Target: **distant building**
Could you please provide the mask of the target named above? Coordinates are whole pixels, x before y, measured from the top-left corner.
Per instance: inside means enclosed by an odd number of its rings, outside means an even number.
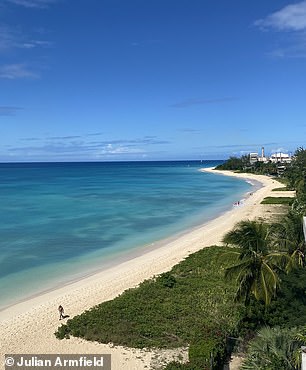
[[[255,164],[257,162],[261,162],[265,163],[269,162],[283,164],[291,163],[292,159],[292,157],[288,154],[280,152],[274,153],[269,157],[266,157],[264,147],[262,147],[261,150],[261,155],[258,155],[258,153],[254,152],[249,153],[249,160],[251,165]]]
[[[280,152],[278,153],[273,153],[270,158],[270,161],[273,163],[291,163],[292,159],[290,155],[285,153]]]
[[[261,162],[266,163],[270,160],[267,158],[266,159],[264,147],[262,147],[261,150],[261,155],[262,156],[258,157],[258,161]]]
[[[258,160],[258,153],[257,153],[253,152],[255,153],[250,153],[249,156],[249,160],[250,164],[253,164],[257,162]]]
[[[282,176],[284,173],[286,169],[286,166],[281,164],[277,166],[277,172],[278,176]]]

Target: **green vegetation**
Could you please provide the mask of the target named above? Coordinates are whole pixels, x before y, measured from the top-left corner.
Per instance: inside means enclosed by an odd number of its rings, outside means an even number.
[[[55,334],[59,339],[76,336],[89,340],[141,348],[175,348],[189,346],[189,361],[186,365],[174,361],[166,366],[166,370],[182,370],[221,369],[229,350],[228,346],[230,337],[239,337],[237,343],[248,344],[247,356],[243,368],[273,370],[300,369],[300,357],[299,345],[306,343],[306,273],[305,262],[306,246],[302,226],[302,215],[306,213],[306,151],[301,148],[296,151],[294,160],[277,180],[285,184],[287,189],[296,190],[297,198],[279,197],[269,197],[264,199],[263,204],[286,204],[290,210],[282,220],[273,224],[252,221],[243,221],[224,237],[224,243],[235,247],[210,247],[191,255],[184,261],[174,267],[171,271],[144,282],[137,288],[128,290],[112,301],[105,302],[68,321],[66,325],[62,325]],[[249,166],[248,157],[244,156],[239,159],[232,157],[220,168],[273,175],[277,175],[277,165],[260,163]]]
[[[240,249],[235,252],[229,252],[233,255],[236,255],[238,263],[226,269],[225,278],[231,279],[235,278],[238,284],[235,299],[243,302],[248,306],[251,294],[258,300],[263,300],[267,306],[271,302],[271,298],[275,296],[280,283],[279,271],[285,271],[290,262],[290,256],[285,252],[280,252],[272,249],[273,244],[270,235],[270,229],[266,223],[254,221],[240,221],[233,230],[226,234],[223,240],[224,243],[234,245]]]
[[[306,268],[297,268],[286,274],[280,274],[281,288],[277,293],[276,297],[272,299],[270,305],[265,306],[264,302],[251,299],[250,303],[243,318],[240,323],[240,328],[239,328],[241,335],[246,336],[255,331],[259,330],[261,326],[267,326],[271,327],[278,326],[284,328],[297,327],[302,325],[306,325],[306,296],[305,292],[306,282]]]
[[[255,173],[257,174],[278,176],[277,163],[267,163],[257,162],[251,165],[249,160],[249,156],[244,155],[240,158],[236,157],[231,157],[224,163],[216,167],[217,170],[228,170],[240,172]]]
[[[287,168],[284,175],[288,180],[289,186],[295,190],[296,190],[296,200],[292,206],[295,211],[300,213],[306,215],[306,150],[300,147],[295,153],[295,159],[292,163],[290,167]]]
[[[279,370],[300,369],[301,356],[300,351],[300,346],[306,343],[306,296],[305,292],[306,280],[305,258],[306,246],[302,226],[302,215],[306,215],[306,150],[299,148],[295,153],[292,163],[286,166],[285,171],[277,173],[277,165],[258,163],[245,165],[244,171],[256,173],[266,173],[270,175],[278,175],[277,180],[286,185],[286,189],[274,189],[278,190],[296,190],[296,198],[282,197],[271,197],[265,198],[262,204],[286,204],[292,208],[281,222],[271,225],[257,225],[262,231],[255,233],[240,225],[240,233],[235,229],[225,237],[225,242],[238,246],[240,250],[239,260],[237,264],[227,269],[226,275],[236,277],[237,285],[236,299],[244,300],[245,306],[245,313],[238,329],[240,336],[246,340],[255,336],[250,342],[247,352],[247,357],[242,369],[254,369]],[[273,263],[279,252],[287,254],[286,262],[279,259],[280,265]],[[265,262],[268,262],[267,268],[262,270]],[[257,238],[259,233],[263,234],[261,238]],[[238,162],[231,159],[231,163]],[[241,170],[241,163],[237,169]],[[267,232],[261,232],[266,228]],[[256,330],[260,331],[256,336]]]
[[[306,284],[305,253],[305,243],[300,215],[290,211],[280,224],[270,225],[258,222],[245,221],[238,224],[236,228],[225,236],[224,241],[240,247],[239,263],[226,270],[226,276],[235,276],[238,283],[237,298],[245,302],[245,315],[241,321],[238,331],[242,337],[247,338],[254,336],[255,331],[259,329],[259,334],[250,342],[247,352],[247,356],[242,369],[262,369],[273,370],[300,369],[301,358],[299,350],[301,344],[306,343],[305,330],[298,327],[306,324],[306,301],[305,288]]]
[[[292,204],[290,199],[285,203],[292,207],[295,211],[301,214],[306,214],[306,150],[301,147],[296,150],[291,163],[284,166],[281,171],[278,169],[279,164],[270,162],[266,163],[260,162],[256,162],[251,164],[248,156],[244,155],[239,158],[237,157],[230,157],[224,164],[215,167],[220,170],[229,170],[242,172],[248,172],[256,174],[262,174],[272,176],[277,176],[277,180],[285,185],[287,190],[296,190],[296,197]],[[274,189],[278,191],[282,189]],[[277,204],[284,204],[282,203],[274,203]]]
[[[221,170],[222,170],[243,171],[246,166],[248,165],[249,161],[249,160],[248,156],[242,156],[241,158],[235,157],[232,156],[224,163],[216,167],[216,169]]]
[[[289,190],[294,190],[293,186],[292,188],[291,186],[290,188],[289,181],[286,177],[282,176],[284,177],[275,177],[274,179],[286,186],[286,188],[284,189],[291,191]]]
[[[305,189],[306,169],[306,150],[302,148],[298,148],[295,153],[295,158],[291,165],[286,169],[286,176],[285,176],[288,180],[289,186],[296,189],[299,187],[302,187],[298,190],[304,190],[304,194],[305,193]]]
[[[233,263],[233,259],[229,258],[222,262],[221,256],[229,249],[225,247],[210,247],[193,254],[170,271],[150,280],[145,281],[137,288],[128,290],[112,301],[105,302],[80,315],[68,320],[66,325],[62,325],[56,333],[57,338],[67,338],[71,335],[81,337],[88,340],[140,348],[172,348],[190,345],[191,357],[208,357],[210,362],[210,353],[214,354],[215,359],[224,357],[226,337],[234,333],[241,316],[241,306],[234,303],[235,286],[233,282],[224,281],[224,269]],[[209,342],[211,347],[207,347]]]
[[[248,350],[248,355],[242,367],[243,370],[255,370],[253,369],[268,370],[274,369],[281,370],[295,370],[300,368],[300,348],[304,340],[298,339],[300,331],[296,328],[290,328],[282,329],[278,327],[271,328],[265,327],[259,331],[257,336],[250,344]]]
[[[273,225],[272,230],[273,239],[279,250],[286,250],[293,259],[296,266],[304,267],[305,263],[305,259],[306,247],[305,238],[303,230],[302,219],[300,214],[296,212],[291,210],[283,219],[281,223]]]
[[[286,187],[278,187],[280,188],[275,188],[271,190],[274,191],[288,191],[289,189],[289,191],[291,190]]]
[[[292,205],[294,202],[295,198],[291,197],[267,197],[260,203],[263,204],[277,204]]]

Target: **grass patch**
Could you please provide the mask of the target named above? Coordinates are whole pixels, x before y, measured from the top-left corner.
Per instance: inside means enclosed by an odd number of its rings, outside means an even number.
[[[282,187],[278,188],[272,189],[272,191],[287,191],[291,190],[286,187]]]
[[[277,204],[290,205],[288,206],[292,205],[295,199],[294,197],[267,197],[260,203],[263,204]]]
[[[274,177],[273,179],[287,186],[289,182],[287,178],[285,177]]]
[[[68,321],[66,325],[62,325],[55,334],[59,338],[69,338],[70,335],[83,338],[87,340],[139,348],[176,348],[197,342],[200,338],[204,340],[215,341],[225,340],[226,335],[233,333],[241,315],[240,306],[233,302],[235,291],[234,283],[224,280],[224,269],[233,264],[233,258],[228,254],[225,259],[220,256],[229,251],[227,247],[210,247],[193,254],[177,265],[170,271],[150,280],[145,281],[137,288],[129,289],[113,300],[103,303]]]

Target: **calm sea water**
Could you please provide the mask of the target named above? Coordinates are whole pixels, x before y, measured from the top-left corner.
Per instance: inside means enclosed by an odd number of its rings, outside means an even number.
[[[100,163],[42,163],[0,164],[0,308],[27,297],[97,270],[137,248],[143,251],[152,243],[200,224],[228,209],[249,190],[251,185],[243,181],[228,177],[200,172],[199,168],[217,165],[217,161],[193,162],[144,162]]]

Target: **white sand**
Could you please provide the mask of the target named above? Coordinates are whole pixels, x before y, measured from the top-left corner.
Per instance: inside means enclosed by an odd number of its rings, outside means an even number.
[[[0,313],[0,353],[2,358],[5,353],[28,353],[32,354],[45,353],[78,353],[82,354],[91,353],[112,353],[112,370],[129,369],[149,369],[154,364],[159,363],[172,357],[173,353],[169,351],[160,351],[156,352],[124,348],[89,342],[75,338],[60,341],[55,338],[54,333],[59,325],[57,308],[59,304],[63,305],[70,317],[79,314],[97,304],[112,299],[128,288],[134,287],[144,280],[161,273],[169,270],[176,264],[192,253],[208,246],[220,243],[224,234],[233,228],[236,223],[243,219],[252,219],[262,216],[264,212],[260,203],[263,198],[270,195],[279,196],[276,192],[271,193],[272,189],[281,186],[278,182],[265,176],[246,174],[235,174],[222,171],[222,175],[227,175],[257,180],[264,185],[244,201],[243,205],[239,206],[198,228],[170,241],[154,250],[84,279],[10,307]],[[210,168],[204,171],[212,171]]]

